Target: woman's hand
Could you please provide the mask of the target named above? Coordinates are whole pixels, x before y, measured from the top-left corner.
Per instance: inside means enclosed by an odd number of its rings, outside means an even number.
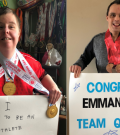
[[[49,95],[49,103],[55,104],[58,99],[60,98],[61,94],[60,89],[59,91],[58,87],[54,86],[53,89],[52,87],[50,91],[49,89],[50,94]]]
[[[42,80],[41,82],[45,88],[49,91],[49,103],[54,104],[57,102],[61,95],[61,93],[58,87],[51,77],[51,76],[47,74]]]

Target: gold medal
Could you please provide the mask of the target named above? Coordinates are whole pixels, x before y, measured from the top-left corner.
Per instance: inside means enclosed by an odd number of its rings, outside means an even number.
[[[56,116],[58,111],[58,107],[57,109],[56,105],[51,105],[53,106],[49,106],[47,112],[47,116],[50,118],[52,118]]]
[[[5,83],[5,85],[3,87],[3,91],[5,95],[12,95],[16,92],[16,88],[15,84],[11,82],[9,82]]]

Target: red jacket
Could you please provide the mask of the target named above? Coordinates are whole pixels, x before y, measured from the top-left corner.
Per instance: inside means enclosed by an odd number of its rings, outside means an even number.
[[[17,76],[15,75],[14,79],[14,83],[16,86],[16,91],[14,95],[33,95],[33,87],[28,84],[21,79]],[[22,53],[24,57],[34,71],[40,80],[44,77],[45,73],[45,71],[42,67],[40,63],[41,62],[39,62],[32,57],[28,54],[21,52],[21,55]],[[3,87],[5,83],[5,75],[1,77],[0,80],[0,94],[1,96],[5,95],[3,92]],[[18,61],[18,65],[17,66],[24,70],[21,63],[19,62],[21,61]]]

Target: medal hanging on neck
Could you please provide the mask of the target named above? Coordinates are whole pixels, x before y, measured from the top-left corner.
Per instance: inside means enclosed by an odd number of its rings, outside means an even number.
[[[4,86],[3,87],[3,91],[5,95],[14,95],[14,94],[16,91],[16,87],[13,80],[14,80],[14,78],[15,74],[12,72],[8,70],[8,72],[4,71],[5,73],[5,78],[6,82]],[[18,58],[16,52],[10,60],[13,62],[14,62],[14,63],[16,66],[18,62]]]
[[[7,81],[3,87],[3,91],[5,95],[13,95],[16,91],[16,87],[14,83],[12,78],[5,72],[5,77]]]

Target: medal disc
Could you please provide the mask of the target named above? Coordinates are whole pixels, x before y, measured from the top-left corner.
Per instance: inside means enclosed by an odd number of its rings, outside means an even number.
[[[3,91],[5,95],[13,95],[16,91],[16,87],[14,83],[8,82],[9,83],[5,83],[5,85],[3,87]]]
[[[47,115],[50,119],[51,118],[55,117],[57,115],[58,109],[56,106],[57,105],[55,105],[48,107],[47,114]]]

